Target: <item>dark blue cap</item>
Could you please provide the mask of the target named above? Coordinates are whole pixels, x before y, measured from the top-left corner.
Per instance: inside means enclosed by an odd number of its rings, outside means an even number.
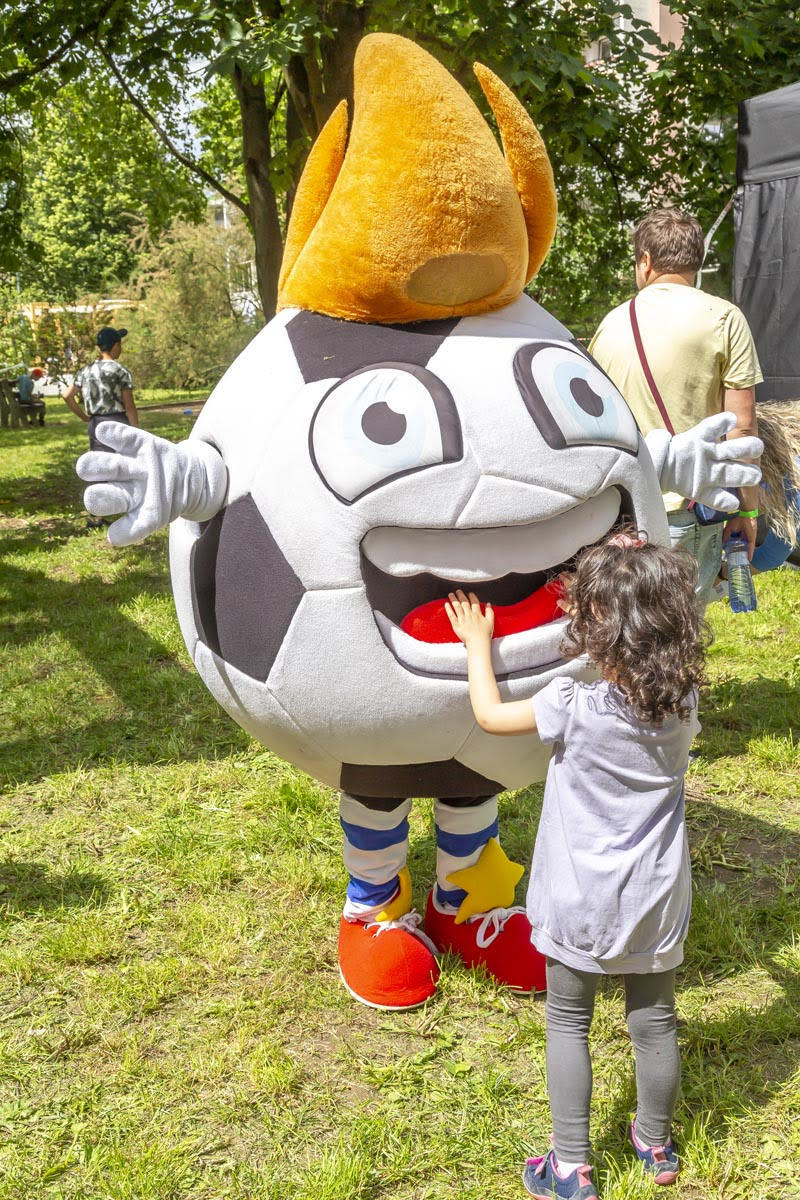
[[[116,329],[112,327],[104,327],[99,330],[96,340],[98,347],[102,350],[107,352],[111,350],[114,345],[127,335],[127,329]]]

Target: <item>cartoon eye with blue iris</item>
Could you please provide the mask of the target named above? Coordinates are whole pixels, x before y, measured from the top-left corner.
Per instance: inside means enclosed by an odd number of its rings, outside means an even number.
[[[383,363],[358,370],[335,384],[322,399],[314,415],[309,435],[311,458],[324,484],[347,505],[391,480],[425,468],[460,459],[463,452],[461,429],[453,397],[440,379],[425,369],[409,364]]]
[[[517,351],[514,361],[514,375],[521,395],[542,436],[551,447],[558,449],[581,445],[608,445],[636,455],[639,438],[637,425],[623,397],[608,377],[583,353],[562,343],[535,343],[523,346]]]

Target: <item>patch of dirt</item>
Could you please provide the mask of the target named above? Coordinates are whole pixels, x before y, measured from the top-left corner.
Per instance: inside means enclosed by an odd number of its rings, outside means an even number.
[[[166,412],[174,412],[178,411],[187,415],[191,409],[191,415],[195,417],[202,411],[205,401],[183,403],[179,402],[160,405],[143,407],[140,411],[157,413]]]

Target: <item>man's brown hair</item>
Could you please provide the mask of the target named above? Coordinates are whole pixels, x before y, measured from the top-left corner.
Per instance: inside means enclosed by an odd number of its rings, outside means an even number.
[[[639,263],[645,251],[650,254],[654,271],[661,273],[696,273],[702,265],[704,256],[704,239],[701,226],[695,218],[679,209],[670,207],[651,210],[636,226],[633,235],[635,261]]]

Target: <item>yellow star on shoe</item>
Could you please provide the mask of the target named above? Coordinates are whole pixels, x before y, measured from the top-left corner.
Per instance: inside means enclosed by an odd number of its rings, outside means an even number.
[[[511,862],[496,839],[492,837],[488,841],[477,862],[471,866],[447,875],[447,881],[467,893],[455,918],[455,924],[461,924],[472,916],[499,907],[509,907],[513,904],[515,889],[524,872],[524,866]]]

